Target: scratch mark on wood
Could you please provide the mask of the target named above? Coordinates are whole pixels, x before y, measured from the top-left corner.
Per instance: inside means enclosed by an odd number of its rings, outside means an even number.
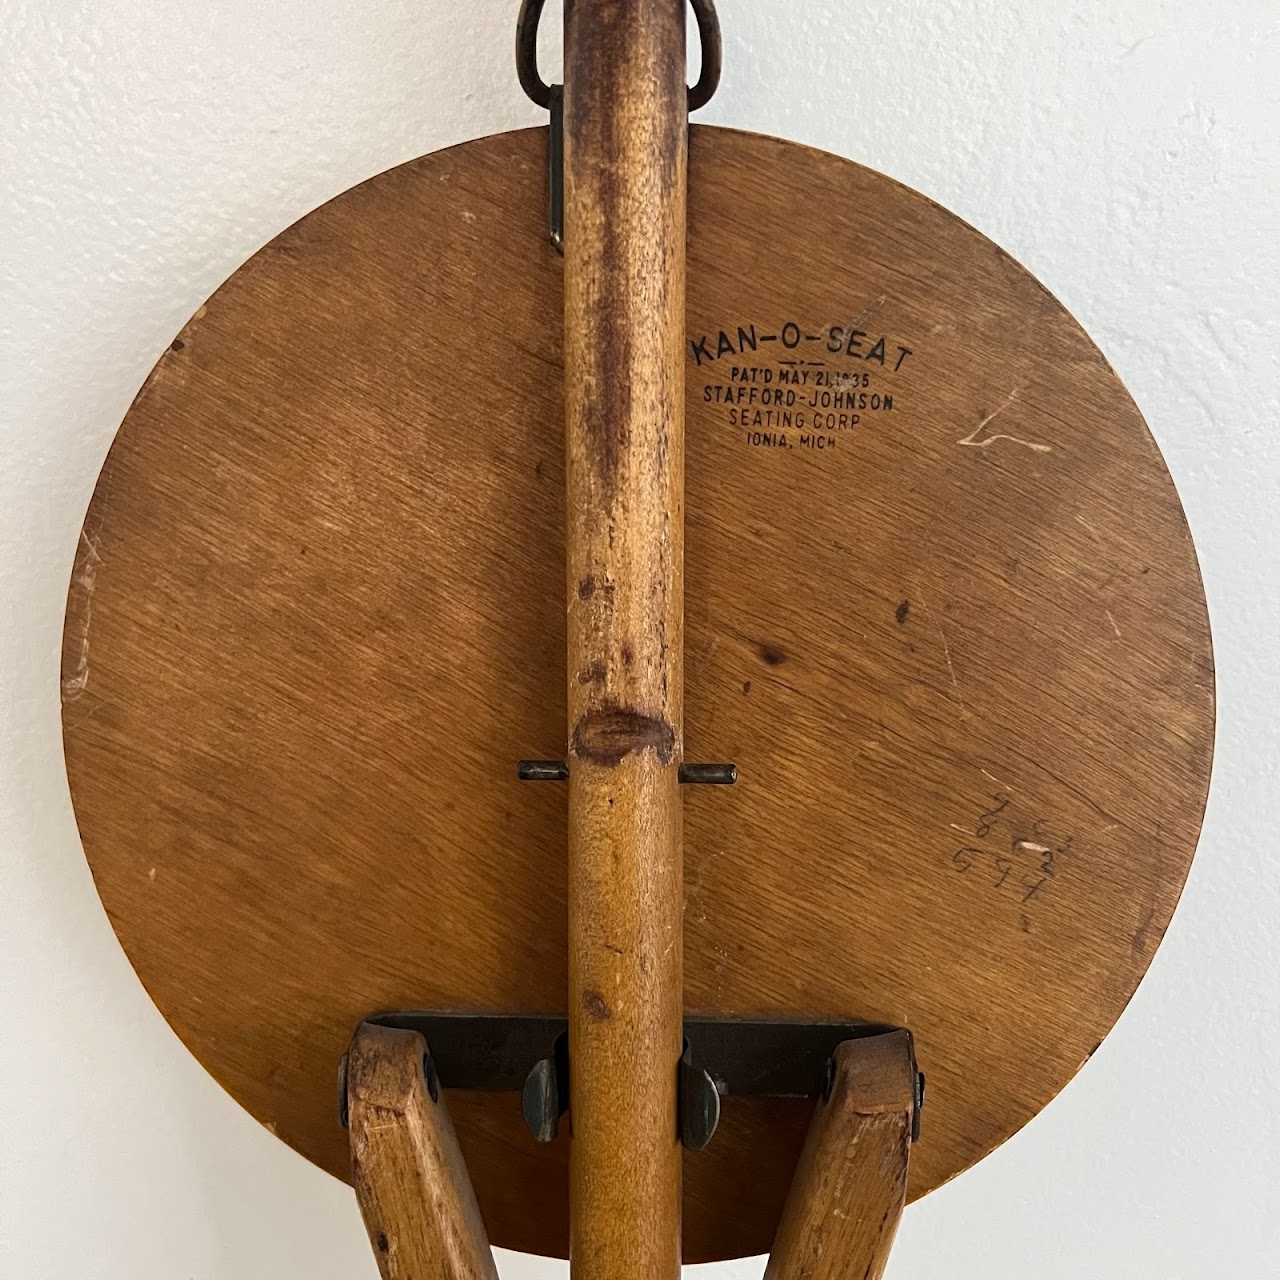
[[[921,591],[917,590],[916,595],[922,609],[937,632],[942,647],[944,659],[955,694],[955,698],[964,713],[968,714],[968,708],[961,692],[948,641],[944,631],[941,626],[935,619],[927,600]]]
[[[983,418],[969,436],[957,441],[958,445],[985,449],[999,440],[1006,440],[1037,452],[1052,452],[1052,445],[1029,441],[1025,439],[1004,433],[994,433],[982,439],[977,439],[981,432],[1007,409],[1017,399],[1021,389],[1014,389],[1002,404]]]
[[[1014,847],[1015,851],[1020,852],[1030,852],[1043,855],[1054,851],[1048,846],[1024,839],[1016,841]]]
[[[873,299],[863,310],[850,321],[849,327],[854,330],[873,317],[881,308],[886,300],[886,296],[882,294]]]
[[[64,702],[75,701],[84,693],[89,681],[90,632],[92,613],[92,598],[95,590],[97,569],[101,561],[97,538],[90,538],[82,529],[80,538],[83,549],[73,581],[82,594],[80,609],[80,645],[75,672],[62,681],[61,691]]]

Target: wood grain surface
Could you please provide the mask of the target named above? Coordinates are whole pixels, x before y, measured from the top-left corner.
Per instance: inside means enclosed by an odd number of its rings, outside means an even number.
[[[927,199],[846,160],[768,138],[697,126],[690,131],[686,377],[685,758],[736,762],[737,787],[684,789],[684,1000],[688,1013],[863,1018],[911,1028],[931,1087],[909,1189],[917,1197],[980,1159],[1034,1115],[1084,1063],[1125,1006],[1168,925],[1196,843],[1211,761],[1214,695],[1209,631],[1193,547],[1171,480],[1137,409],[1104,358],[1055,299],[995,245]],[[562,261],[547,244],[545,129],[479,140],[399,167],[339,197],[289,229],[242,267],[181,332],[138,396],[107,459],[82,534],[70,589],[63,668],[64,734],[72,794],[88,858],[113,925],[148,990],[184,1042],[245,1107],[310,1160],[346,1177],[347,1143],[333,1116],[334,1071],[357,1023],[373,1011],[418,1007],[565,1011],[567,788],[516,781],[516,760],[567,754]],[[684,1255],[687,1262],[768,1251],[809,1119],[809,1106],[730,1098],[710,1148],[684,1157]],[[555,1254],[567,1247],[567,1134],[544,1148],[527,1135],[514,1097],[455,1094],[448,1101],[493,1244]]]
[[[567,541],[568,879],[568,1013],[571,1071],[570,1255],[573,1280],[678,1280],[681,1257],[681,1150],[678,1140],[677,1064],[682,1053],[682,807],[679,774],[683,748],[683,526],[686,195],[688,115],[685,76],[685,0],[568,0],[565,7],[564,160],[564,378]]]
[[[887,1264],[905,1203],[916,1092],[916,1070],[909,1031],[901,1030],[841,1044],[834,1055],[829,1093],[817,1106],[792,1182],[764,1276],[766,1280],[880,1280]]]
[[[364,1024],[357,1029],[348,1054],[347,1089],[352,1181],[382,1280],[499,1280],[470,1178],[438,1083],[429,1084],[425,1075],[428,1047],[421,1034]]]

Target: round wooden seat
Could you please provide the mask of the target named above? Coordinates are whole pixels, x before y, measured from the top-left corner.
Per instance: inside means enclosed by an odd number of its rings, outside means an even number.
[[[916,1197],[972,1165],[1034,1115],[1087,1059],[1133,994],[1167,926],[1193,854],[1207,787],[1215,716],[1211,643],[1195,554],[1174,488],[1140,413],[1103,357],[1055,298],[989,240],[924,197],[848,161],[769,138],[695,126],[690,135],[686,472],[686,758],[737,764],[735,788],[685,788],[685,1005],[690,1014],[863,1018],[911,1028],[930,1089],[910,1187]],[[86,519],[68,604],[63,672],[65,746],[76,814],[103,903],[141,979],[177,1033],[215,1077],[276,1135],[339,1177],[349,1164],[333,1101],[338,1060],[362,1016],[398,1008],[563,1012],[566,987],[565,790],[516,780],[517,760],[563,758],[566,677],[561,260],[546,241],[546,131],[528,130],[475,141],[401,166],[327,203],[262,249],[210,299],[163,356],[120,428]],[[695,1261],[767,1252],[808,1119],[807,1105],[730,1097],[711,1147],[685,1157],[685,1259]],[[449,1103],[493,1244],[557,1255],[567,1242],[566,1141],[535,1144],[511,1095],[456,1094]]]

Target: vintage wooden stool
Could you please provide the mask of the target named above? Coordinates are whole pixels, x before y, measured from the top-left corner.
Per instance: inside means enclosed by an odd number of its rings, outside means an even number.
[[[1061,305],[998,247],[927,199],[851,162],[768,137],[687,125],[718,78],[719,36],[710,0],[695,4],[704,67],[687,91],[682,0],[567,0],[564,89],[542,84],[533,57],[540,3],[525,0],[517,40],[522,81],[553,122],[432,153],[346,192],[278,236],[235,273],[173,341],[138,396],[107,459],[85,523],[68,603],[63,674],[65,749],[78,821],[104,906],[143,982],[185,1044],[239,1102],[304,1156],[354,1185],[384,1277],[492,1277],[490,1244],[568,1257],[579,1280],[672,1277],[681,1263],[767,1252],[776,1280],[880,1275],[904,1204],[969,1167],[1032,1117],[1094,1052],[1151,962],[1189,868],[1210,775],[1214,705],[1210,638],[1193,545],[1159,451],[1116,374]]]

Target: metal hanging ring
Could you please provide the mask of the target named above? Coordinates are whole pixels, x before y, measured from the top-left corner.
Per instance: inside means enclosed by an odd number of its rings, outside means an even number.
[[[713,0],[690,0],[699,32],[702,54],[699,79],[688,91],[688,110],[692,112],[706,105],[715,93],[720,80],[722,61],[722,43],[720,25]],[[522,0],[517,23],[516,60],[519,81],[527,96],[541,109],[549,109],[551,104],[551,87],[542,80],[537,67],[537,40],[539,23],[545,0]]]

